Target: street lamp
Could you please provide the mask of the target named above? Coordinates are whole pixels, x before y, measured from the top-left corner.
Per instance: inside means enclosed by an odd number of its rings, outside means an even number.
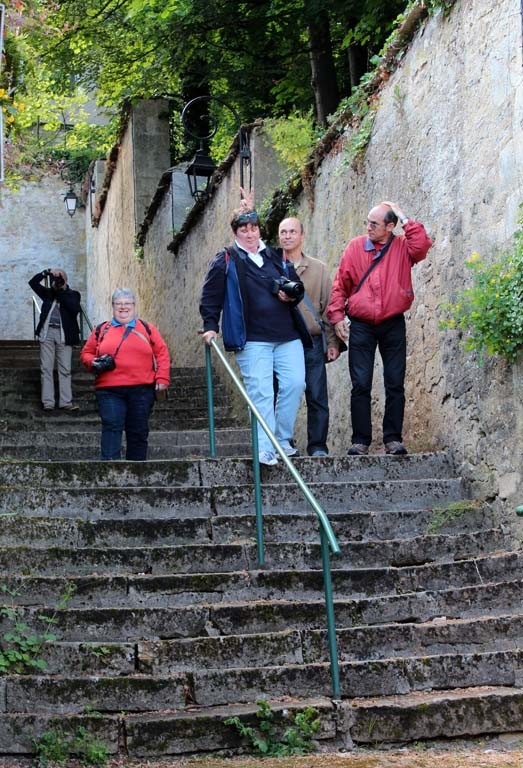
[[[67,212],[70,217],[74,216],[77,208],[78,202],[78,197],[74,191],[72,184],[69,190],[65,193],[64,197],[64,201],[65,207]]]
[[[239,115],[231,106],[218,97],[210,96],[200,96],[191,100],[184,106],[181,117],[182,123],[187,133],[200,141],[200,147],[186,171],[192,196],[197,200],[203,200],[207,199],[212,189],[212,179],[216,166],[205,150],[204,143],[208,141],[216,134],[218,124],[215,118],[209,133],[203,136],[193,132],[188,125],[188,113],[191,107],[200,102],[216,101],[233,113],[238,126],[238,134],[240,165],[240,186],[244,188],[244,167],[251,165],[251,155],[248,144],[248,139],[242,128]],[[249,183],[249,189],[251,188],[252,168]]]

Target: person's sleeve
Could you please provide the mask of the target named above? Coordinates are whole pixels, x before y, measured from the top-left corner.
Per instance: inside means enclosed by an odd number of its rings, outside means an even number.
[[[204,332],[212,330],[219,333],[219,323],[225,295],[226,284],[225,263],[224,254],[218,254],[210,263],[201,291],[199,309],[203,322],[203,328]]]
[[[57,299],[62,307],[71,314],[75,316],[80,312],[81,306],[81,296],[79,292],[74,290],[69,289],[57,294]]]
[[[43,300],[49,298],[52,293],[51,289],[44,287],[41,283],[45,276],[43,272],[40,272],[32,277],[29,281],[29,285],[34,292]]]
[[[432,241],[428,236],[424,227],[420,222],[409,220],[404,227],[404,234],[407,247],[407,252],[412,264],[415,264],[425,259],[429,250],[432,245]]]
[[[352,285],[346,266],[350,244],[344,253],[335,276],[332,286],[329,302],[326,311],[326,315],[329,322],[333,325],[345,319],[345,307],[349,292]]]
[[[320,316],[325,322],[325,330],[327,341],[327,346],[333,348],[339,348],[339,340],[333,328],[326,315],[326,311],[330,298],[332,286],[331,280],[326,266],[323,266],[321,275],[320,298]]]
[[[157,366],[155,378],[155,382],[167,385],[167,387],[170,383],[170,363],[171,363],[169,350],[158,329],[154,326],[150,326],[151,330],[151,341],[156,361]]]
[[[93,360],[96,356],[97,345],[96,334],[96,329],[93,329],[82,349],[80,355],[80,359],[84,366],[89,370],[91,370],[91,364]]]

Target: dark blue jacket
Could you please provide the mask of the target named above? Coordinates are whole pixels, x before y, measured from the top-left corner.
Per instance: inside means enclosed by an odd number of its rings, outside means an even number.
[[[239,351],[244,348],[246,341],[246,318],[248,314],[248,303],[245,270],[246,253],[233,245],[218,253],[210,263],[201,292],[200,305],[200,313],[204,322],[203,330],[219,332],[220,314],[222,318],[222,332],[225,349],[229,351]],[[291,263],[282,261],[282,257],[269,247],[265,247],[264,256],[272,261],[281,275],[295,281],[299,279]],[[297,301],[288,305],[297,331],[305,346],[312,346],[312,342],[297,306]]]

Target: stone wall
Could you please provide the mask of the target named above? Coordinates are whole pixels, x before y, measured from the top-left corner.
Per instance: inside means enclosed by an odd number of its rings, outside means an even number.
[[[509,243],[517,224],[517,206],[523,199],[523,104],[520,9],[517,0],[464,0],[454,5],[447,19],[437,12],[420,30],[400,66],[382,90],[374,130],[362,169],[355,171],[343,142],[323,161],[314,180],[314,200],[305,195],[297,202],[306,231],[306,251],[325,259],[333,272],[348,239],[363,232],[363,222],[370,207],[383,199],[397,200],[408,215],[424,222],[435,243],[426,262],[414,267],[415,302],[407,317],[409,349],[405,441],[412,450],[449,448],[475,491],[491,495],[506,512],[523,496],[521,457],[523,450],[522,369],[493,359],[481,365],[460,346],[456,333],[439,331],[440,306],[466,283],[465,259],[476,249],[488,260]],[[134,227],[129,220],[128,184],[124,141],[121,165],[98,231],[89,282],[96,307],[116,283],[127,282],[139,292],[142,314],[159,325],[169,342],[176,365],[194,365],[202,351],[196,332],[200,322],[196,301],[209,258],[229,239],[228,215],[238,198],[238,169],[236,164],[215,192],[197,226],[189,232],[175,255],[169,253],[171,204],[167,194],[147,234],[142,262],[131,258]],[[346,355],[328,368],[331,403],[331,450],[344,453],[350,443],[349,392]],[[259,202],[282,176],[258,132],[253,133],[255,197]],[[378,362],[375,383],[375,450],[381,450],[382,381]],[[303,449],[304,413],[302,409],[297,433]],[[123,243],[114,246],[115,231]],[[113,240],[110,258],[104,251]]]
[[[81,292],[84,301],[86,292],[86,253],[83,209],[79,209],[73,218],[66,213],[63,198],[66,189],[63,181],[57,177],[45,177],[38,181],[20,182],[16,191],[0,184],[0,298],[3,319],[0,335],[0,339],[33,339],[32,292],[27,283],[34,274],[46,268],[63,268],[67,273],[70,285]]]

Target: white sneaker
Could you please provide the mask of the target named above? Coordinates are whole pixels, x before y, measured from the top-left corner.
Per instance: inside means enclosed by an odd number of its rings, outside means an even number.
[[[282,443],[282,447],[285,453],[288,457],[296,457],[300,455],[298,450],[295,446],[294,448],[290,443]]]
[[[259,453],[259,463],[268,466],[273,466],[278,464],[278,459],[274,453],[270,451],[263,451]]]

